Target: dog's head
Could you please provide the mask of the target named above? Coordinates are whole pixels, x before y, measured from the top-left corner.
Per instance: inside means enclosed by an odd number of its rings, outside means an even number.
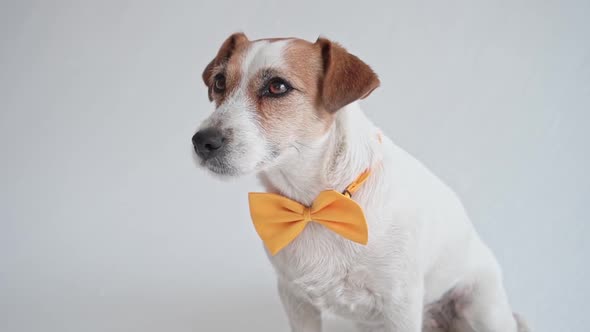
[[[223,175],[238,175],[263,170],[280,162],[282,158],[295,155],[299,147],[318,144],[333,124],[336,112],[347,104],[366,97],[379,85],[379,80],[369,66],[337,44],[321,37],[314,43],[292,38],[270,39],[251,41],[241,32],[230,36],[222,45],[216,56],[206,67],[202,76],[208,90],[209,99],[215,103],[216,109],[202,124],[192,139],[195,151],[202,165],[215,173]]]

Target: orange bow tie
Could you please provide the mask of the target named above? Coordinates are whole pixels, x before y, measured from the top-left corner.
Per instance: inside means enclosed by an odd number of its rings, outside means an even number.
[[[303,230],[308,223],[312,221],[321,224],[329,229],[350,240],[362,244],[366,244],[368,240],[368,228],[362,208],[350,197],[368,177],[370,173],[367,169],[342,193],[332,190],[322,191],[309,208],[297,202],[277,194],[267,193],[249,193],[250,214],[257,232],[273,256],[294,240]]]

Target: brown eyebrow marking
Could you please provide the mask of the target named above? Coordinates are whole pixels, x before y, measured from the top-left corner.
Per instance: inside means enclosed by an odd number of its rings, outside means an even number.
[[[226,81],[226,90],[221,94],[213,94],[216,106],[217,107],[223,104],[228,97],[239,87],[242,76],[241,67],[243,59],[243,54],[247,47],[245,47],[237,50],[231,57],[212,68],[209,85],[211,88],[214,83],[214,77],[222,73],[225,77]]]

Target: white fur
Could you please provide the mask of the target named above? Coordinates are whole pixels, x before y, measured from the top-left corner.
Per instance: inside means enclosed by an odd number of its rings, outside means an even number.
[[[283,63],[283,59],[282,54],[284,47],[288,44],[288,40],[273,42],[273,43],[263,40],[252,43],[242,63],[242,71],[244,74],[242,77],[242,84],[246,84],[249,78],[257,72],[258,70],[267,68],[280,67]]]
[[[417,332],[430,328],[423,324],[425,307],[446,297],[453,303],[459,319],[453,327],[459,331],[496,332],[517,332],[517,326],[502,285],[501,271],[493,255],[477,235],[460,201],[452,191],[420,163],[385,137],[380,143],[376,135],[379,131],[365,116],[356,102],[338,111],[335,122],[322,138],[272,156],[264,134],[255,119],[253,105],[244,92],[248,77],[264,66],[281,66],[280,55],[285,43],[256,42],[248,51],[243,62],[243,85],[204,123],[203,128],[218,122],[223,127],[232,129],[235,136],[228,162],[239,174],[257,171],[268,192],[277,192],[309,206],[322,189],[342,190],[367,167],[371,167],[371,176],[352,197],[364,208],[369,228],[369,243],[365,247],[349,241],[317,224],[310,223],[294,241],[275,256],[268,255],[278,275],[279,292],[293,331],[321,331],[321,312],[330,312],[356,321],[363,331]]]
[[[346,240],[319,225],[310,224],[294,242],[275,256],[268,256],[278,272],[280,293],[295,331],[319,331],[320,312],[325,310],[358,321],[366,331],[421,331],[424,306],[441,298],[448,292],[464,292],[456,297],[465,303],[465,308],[459,308],[466,321],[473,326],[465,331],[486,331],[505,332],[516,331],[516,325],[502,287],[500,270],[493,256],[477,235],[456,195],[421,164],[386,138],[380,144],[376,138],[377,130],[364,115],[357,104],[353,103],[339,111],[336,123],[321,146],[302,151],[296,159],[286,161],[263,173],[268,191],[278,191],[307,204],[323,189],[332,188],[342,190],[366,167],[372,167],[372,176],[353,197],[364,208],[369,226],[369,244],[365,247]],[[343,144],[345,149],[335,156],[335,150]],[[290,181],[303,185],[291,186]]]

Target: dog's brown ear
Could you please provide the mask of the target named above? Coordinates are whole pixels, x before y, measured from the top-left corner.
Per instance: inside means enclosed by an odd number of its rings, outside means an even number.
[[[240,45],[249,41],[245,34],[241,32],[238,32],[231,35],[224,41],[219,50],[216,56],[206,67],[202,74],[202,78],[206,86],[210,87],[208,92],[210,101],[213,101],[212,94],[211,79],[212,71],[214,67],[222,63],[227,61],[232,55],[235,49]]]
[[[321,101],[325,109],[330,112],[334,112],[356,100],[365,98],[375,89],[379,86],[380,82],[377,76],[369,66],[354,55],[350,54],[348,51],[338,44],[327,39],[321,37],[317,39],[316,44],[320,47],[323,63],[323,79],[321,85]]]

